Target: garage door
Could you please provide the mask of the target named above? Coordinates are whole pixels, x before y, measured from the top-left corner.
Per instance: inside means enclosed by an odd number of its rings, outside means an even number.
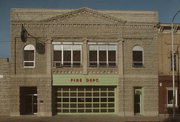
[[[55,109],[57,114],[66,113],[111,113],[115,112],[115,87],[111,86],[105,86],[107,87],[101,86],[103,87],[99,86],[74,87],[60,87],[56,86],[55,88],[54,86],[55,95],[54,93],[55,99]]]

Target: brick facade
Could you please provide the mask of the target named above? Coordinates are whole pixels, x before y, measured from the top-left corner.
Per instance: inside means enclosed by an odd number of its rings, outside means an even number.
[[[158,37],[159,35],[158,41],[160,42],[159,51],[159,113],[162,114],[172,114],[173,112],[173,108],[172,106],[168,106],[168,89],[172,89],[173,88],[172,73],[172,64],[171,60],[172,46],[172,34],[171,25],[169,24],[160,24],[159,28],[159,32]],[[180,48],[179,50],[180,42],[180,37],[179,24],[175,24],[174,27],[174,53],[176,54],[175,63],[175,89],[177,89],[177,98],[176,114],[179,114],[180,112],[179,107],[180,103],[179,90],[180,88],[179,83],[180,79],[179,74],[179,66],[180,68],[179,59],[179,54]]]
[[[4,58],[0,58],[0,106],[1,110],[0,111],[0,115],[9,115],[9,82],[10,78],[9,73],[9,59]]]
[[[144,116],[158,116],[158,43],[157,38],[158,38],[156,25],[158,21],[157,13],[152,11],[110,11],[106,10],[102,11],[85,8],[81,8],[76,10],[30,9],[11,9],[11,49],[10,72],[11,78],[9,82],[10,92],[9,90],[10,100],[10,116],[20,116],[20,87],[36,87],[38,96],[37,99],[38,116],[51,116],[54,111],[52,107],[54,103],[53,92],[53,75],[74,75],[75,77],[79,75],[87,76],[100,75],[98,76],[106,75],[110,76],[115,75],[119,78],[115,87],[116,96],[115,101],[115,113],[121,116],[134,116],[134,88],[142,88],[142,99],[143,103],[141,109],[141,114]],[[71,68],[67,67],[57,68],[52,67],[53,49],[52,42],[82,42],[82,67]],[[112,68],[110,67],[88,67],[88,46],[89,42],[98,42],[115,43],[117,46],[116,62],[117,66]],[[45,45],[45,54],[40,54],[35,50],[35,68],[23,68],[23,49],[28,44],[33,44],[36,48],[37,42],[43,42]],[[137,45],[141,46],[143,49],[143,67],[132,67],[132,48]],[[22,23],[29,34],[26,42],[21,42],[21,31]]]

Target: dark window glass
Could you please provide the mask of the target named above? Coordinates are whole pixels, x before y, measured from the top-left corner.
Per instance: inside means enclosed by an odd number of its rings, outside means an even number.
[[[99,96],[99,92],[95,93],[97,92],[93,93],[93,96]]]
[[[133,51],[133,66],[138,67],[139,67],[143,66],[143,62],[142,51]]]
[[[72,93],[69,95],[73,96],[76,96],[76,93]]]
[[[99,102],[99,98],[93,98],[93,102]]]
[[[168,104],[173,104],[173,90],[168,90]]]
[[[73,66],[80,66],[81,54],[81,52],[79,51],[73,51]]]
[[[87,109],[84,111],[88,113],[92,112],[92,109]]]
[[[107,110],[105,109],[101,109],[101,112],[107,112]]]
[[[75,98],[70,98],[70,102],[76,102],[78,100]]]
[[[114,98],[108,98],[108,102],[114,102]]]
[[[24,50],[24,66],[34,66],[34,50]]]
[[[78,98],[78,102],[84,102],[84,98]]]
[[[86,102],[92,102],[92,99],[90,98],[86,98]]]
[[[63,95],[64,96],[69,96],[69,93],[68,92],[64,92]]]
[[[93,104],[94,109],[95,108],[97,108],[101,105],[97,104]],[[99,102],[99,101],[98,100],[98,102]]]
[[[78,104],[78,108],[84,108],[84,104]]]
[[[76,108],[77,105],[75,104],[70,104],[71,109],[72,108]],[[70,101],[73,102],[74,102],[74,101]],[[75,101],[75,102],[76,102],[77,101]]]
[[[24,62],[24,66],[34,66],[34,62]]]
[[[61,67],[62,53],[61,51],[54,51],[53,54],[53,66],[56,67]]]
[[[69,104],[63,104],[64,109],[65,108],[68,108],[69,106]]]
[[[89,108],[90,107],[91,109],[92,105],[93,104],[86,104],[86,108]]]
[[[24,61],[34,61],[34,50],[24,50]]]
[[[114,112],[114,109],[108,109],[108,112]]]
[[[101,104],[101,107],[107,107],[107,104]]]
[[[90,66],[97,66],[97,51],[89,51],[89,60]]]
[[[63,98],[63,102],[69,102],[69,98]]]
[[[176,66],[177,68],[176,63],[176,54],[174,52],[174,71],[176,71]],[[171,72],[173,68],[172,67],[172,53],[171,56]]]
[[[101,102],[107,102],[107,98],[101,98]]]
[[[63,113],[69,113],[69,109],[63,109]]]
[[[92,93],[86,93],[86,96],[92,96]]]
[[[109,66],[116,66],[116,51],[108,51],[108,54]]]
[[[107,58],[106,51],[99,51],[99,66],[106,66],[106,64]]]
[[[67,66],[71,66],[71,51],[64,51],[63,58],[64,56],[64,64],[62,65]]]
[[[54,51],[53,58],[54,61],[61,61],[62,57],[62,55],[61,51]]]

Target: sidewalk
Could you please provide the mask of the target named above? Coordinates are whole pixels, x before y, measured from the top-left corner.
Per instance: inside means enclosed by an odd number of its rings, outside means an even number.
[[[173,121],[169,118],[159,117],[122,117],[115,115],[60,115],[56,116],[48,117],[30,116],[26,116],[14,117],[0,116],[0,122],[168,122],[166,121],[171,122]],[[178,117],[176,121],[174,122],[180,122],[180,118]]]

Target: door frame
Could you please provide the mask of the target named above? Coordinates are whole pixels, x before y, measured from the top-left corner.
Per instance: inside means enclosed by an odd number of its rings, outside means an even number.
[[[143,88],[141,87],[134,87],[133,90],[133,96],[134,100],[133,98],[134,111],[134,115],[142,115],[143,113],[144,104],[142,103],[144,103],[144,99]],[[135,94],[139,95],[140,99],[139,97],[139,110],[136,111],[140,111],[138,112],[136,112],[135,108],[136,109],[135,106],[136,102],[135,104]]]
[[[37,114],[38,110],[38,107],[37,98],[38,100],[37,95],[38,97],[37,91],[37,87],[32,86],[31,88],[31,86],[25,87],[27,86],[23,86],[19,88],[20,90],[20,115],[32,115]],[[34,96],[36,96],[35,98],[34,100]],[[36,109],[35,111],[33,110]]]

